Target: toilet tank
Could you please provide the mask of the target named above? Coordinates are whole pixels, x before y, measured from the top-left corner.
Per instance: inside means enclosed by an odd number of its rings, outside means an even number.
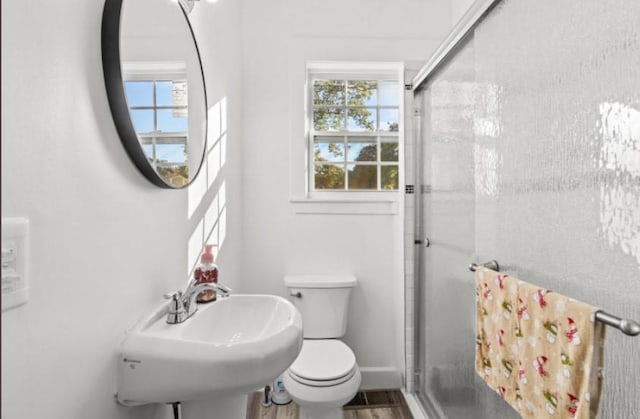
[[[337,338],[343,337],[346,331],[348,303],[351,290],[357,283],[355,276],[351,275],[287,275],[284,279],[285,284],[289,289],[292,299],[302,316],[304,338],[314,338],[318,339]]]

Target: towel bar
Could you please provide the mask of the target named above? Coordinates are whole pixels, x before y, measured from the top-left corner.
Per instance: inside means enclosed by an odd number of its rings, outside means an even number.
[[[487,262],[478,264],[474,263],[471,263],[469,267],[469,271],[475,272],[477,267],[480,266],[493,270],[497,272],[500,270],[499,264],[496,260],[492,260]]]
[[[640,323],[634,321],[629,319],[623,319],[605,312],[603,311],[598,311],[595,315],[596,320],[620,330],[625,334],[631,336],[635,336],[640,335]],[[474,263],[470,263],[469,270],[475,273],[477,267],[481,266],[499,272],[499,264],[495,259],[487,262],[478,264]]]
[[[625,334],[631,336],[635,336],[640,335],[640,324],[632,320],[620,318],[607,313],[603,311],[598,311],[595,315],[595,319],[607,325],[617,328]]]

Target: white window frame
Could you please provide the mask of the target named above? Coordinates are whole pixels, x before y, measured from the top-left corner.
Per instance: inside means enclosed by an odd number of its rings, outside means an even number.
[[[404,108],[403,80],[404,66],[400,63],[361,63],[339,62],[308,62],[306,72],[305,107],[306,129],[306,201],[319,202],[361,202],[367,204],[378,202],[390,203],[396,202],[403,187],[403,178]],[[349,131],[315,132],[313,128],[313,79],[324,79],[355,80],[392,80],[397,82],[398,106],[381,106],[378,102],[375,107],[378,112],[382,109],[398,109],[399,115],[399,131]],[[345,173],[345,190],[314,189],[315,166],[314,153],[314,137],[316,136],[343,138],[346,153],[347,137],[375,137],[377,145],[377,157],[375,161],[358,164],[375,166],[377,171],[378,190],[349,190]],[[392,190],[380,190],[381,167],[397,165],[399,172],[398,189]],[[398,162],[381,162],[381,144],[385,138],[392,138],[398,141]]]
[[[187,78],[186,65],[181,62],[126,62],[123,67],[123,82],[153,82],[153,104],[150,106],[136,106],[128,108],[133,110],[138,109],[153,110],[154,114],[154,127],[157,127],[157,114],[158,110],[188,108],[188,106],[159,106],[156,102],[157,98],[156,83],[160,82],[175,81],[188,83]],[[173,132],[167,133],[156,131],[146,134],[136,133],[141,146],[151,145],[153,150],[153,158],[149,163],[155,168],[165,168],[172,169],[182,165],[166,162],[158,162],[156,151],[156,146],[164,144],[181,145],[187,146],[188,142],[188,132]]]

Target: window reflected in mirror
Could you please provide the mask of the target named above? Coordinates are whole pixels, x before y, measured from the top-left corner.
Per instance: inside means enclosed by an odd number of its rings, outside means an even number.
[[[188,133],[189,129],[188,94],[188,83],[186,79],[186,75],[167,77],[167,74],[139,74],[125,76],[124,86],[131,118],[141,146],[150,164],[166,182],[175,187],[183,186],[189,183],[189,174]]]
[[[105,0],[102,24],[102,60],[108,99],[112,114],[120,139],[132,161],[146,178],[159,188],[180,189],[192,183],[200,171],[205,157],[208,127],[207,118],[208,114],[205,84],[197,43],[186,11],[179,1],[135,0]]]

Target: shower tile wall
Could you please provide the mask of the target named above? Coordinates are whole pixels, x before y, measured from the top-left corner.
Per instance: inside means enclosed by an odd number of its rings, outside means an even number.
[[[471,260],[497,259],[508,273],[603,308],[618,316],[640,319],[640,2],[607,0],[533,2],[504,0],[486,17],[452,59],[433,77],[419,97],[423,107],[424,183],[432,185],[432,194],[422,195],[424,225],[433,245],[422,255],[423,265],[419,281],[425,282],[421,294],[423,301],[419,363],[424,372],[419,388],[450,418],[463,417],[468,408],[477,417],[517,417],[477,379],[473,370],[473,330],[474,314],[473,275],[464,269]],[[635,418],[640,410],[640,338],[628,337],[612,328],[607,330],[605,387],[600,418]]]
[[[405,112],[404,161],[404,176],[406,185],[404,199],[404,267],[405,337],[405,366],[404,377],[405,391],[414,392],[415,350],[415,247],[416,234],[415,230],[416,220],[416,207],[415,202],[417,193],[415,189],[416,169],[415,143],[416,139],[414,117],[411,112]],[[404,109],[410,111],[413,107],[413,96],[410,91],[406,91],[404,102]],[[410,80],[416,75],[416,70],[408,69],[405,72],[405,82]]]

